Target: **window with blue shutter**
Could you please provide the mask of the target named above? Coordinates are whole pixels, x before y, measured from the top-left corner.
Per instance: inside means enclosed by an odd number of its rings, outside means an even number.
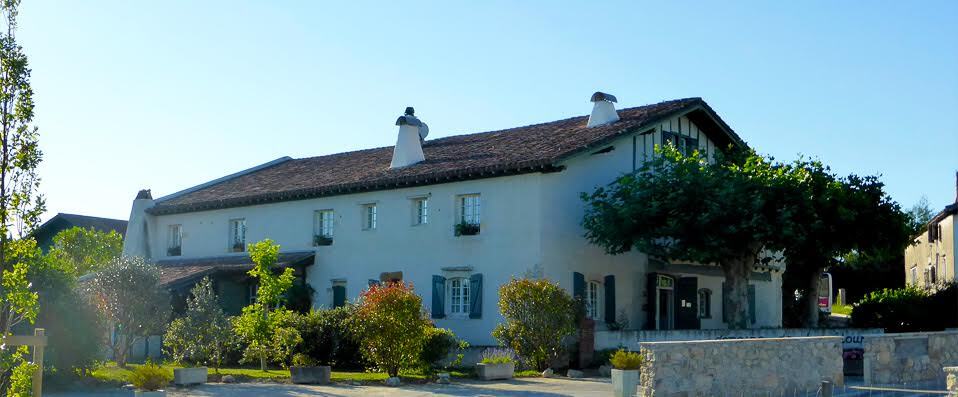
[[[604,279],[604,295],[605,293],[604,312],[605,322],[611,324],[616,322],[615,291],[615,275],[607,275]]]
[[[445,318],[445,277],[437,275],[432,275],[432,301],[431,310],[432,318],[438,319]]]
[[[335,308],[340,307],[345,305],[346,299],[346,287],[343,285],[335,285],[332,287],[333,295],[333,307]]]
[[[474,319],[479,319],[482,315],[482,289],[483,279],[482,274],[474,274],[469,277],[470,291],[470,309],[469,318]]]

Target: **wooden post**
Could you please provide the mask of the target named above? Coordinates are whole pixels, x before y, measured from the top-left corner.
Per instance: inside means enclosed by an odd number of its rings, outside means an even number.
[[[34,397],[42,397],[43,361],[45,344],[39,344],[34,346],[33,359],[33,363],[38,366],[33,376],[32,387],[32,392]],[[34,332],[35,336],[45,339],[45,330],[42,328],[36,328]]]

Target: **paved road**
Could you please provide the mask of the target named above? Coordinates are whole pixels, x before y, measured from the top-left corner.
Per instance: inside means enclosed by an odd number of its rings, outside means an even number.
[[[397,397],[430,396],[496,396],[513,397],[536,396],[573,396],[594,397],[611,395],[612,387],[609,378],[563,379],[522,378],[506,381],[485,382],[472,380],[455,380],[453,384],[443,385],[436,384],[406,385],[396,388],[381,386],[356,386],[345,384],[339,384],[327,386],[314,386],[279,384],[259,384],[255,383],[229,384],[212,383],[188,389],[175,389],[168,392],[168,397],[184,397],[188,396],[207,397],[306,396],[349,397],[358,396],[384,396]],[[133,392],[126,390],[106,390],[95,392],[66,392],[44,393],[44,397],[125,397],[132,396]]]

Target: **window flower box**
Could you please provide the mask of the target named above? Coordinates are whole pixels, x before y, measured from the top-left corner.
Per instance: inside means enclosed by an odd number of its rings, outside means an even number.
[[[181,254],[181,248],[182,247],[179,246],[175,247],[170,247],[167,252],[168,256],[180,256]]]
[[[455,225],[455,236],[471,236],[480,234],[480,224],[476,223],[462,222]]]
[[[514,377],[515,363],[513,362],[508,362],[504,363],[480,363],[476,364],[477,373],[480,380],[485,380],[511,379]]]
[[[333,239],[331,236],[315,235],[313,240],[314,246],[327,246],[332,245],[333,241]]]
[[[182,386],[207,383],[208,379],[208,367],[192,367],[190,368],[174,368],[173,372],[174,374],[174,384]]]
[[[233,253],[234,252],[244,252],[245,250],[245,244],[238,242],[234,243],[233,244],[231,248]]]

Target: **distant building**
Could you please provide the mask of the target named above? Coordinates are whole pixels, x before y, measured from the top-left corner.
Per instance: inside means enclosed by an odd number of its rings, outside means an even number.
[[[502,130],[426,140],[428,129],[410,107],[395,122],[397,145],[302,159],[286,157],[154,200],[146,189],[134,201],[123,254],[148,258],[161,266],[163,284],[175,291],[185,291],[202,276],[210,275],[233,311],[255,299],[255,285],[244,273],[252,267],[246,245],[269,237],[282,246],[278,266],[294,268],[298,278],[315,289],[312,307],[336,307],[355,300],[369,285],[399,280],[412,283],[437,326],[449,328],[475,346],[496,344],[490,333],[502,319],[497,309],[498,288],[512,278],[527,275],[547,277],[583,299],[599,330],[615,326],[618,320],[627,320],[630,328],[658,330],[727,328],[723,318],[724,276],[718,267],[685,262],[667,262],[635,251],[613,257],[588,241],[581,223],[585,209],[579,193],[589,192],[641,167],[654,154],[654,145],[671,144],[690,153],[695,149],[710,159],[728,147],[746,145],[702,98],[688,98],[616,111],[613,96],[596,92],[591,115]],[[780,327],[782,320],[781,265],[755,267],[749,279],[750,327]]]
[[[913,244],[905,249],[905,271],[907,284],[931,288],[940,283],[958,280],[958,269],[955,257],[958,240],[958,233],[956,233],[956,215],[958,215],[958,173],[956,173],[956,198],[955,203],[948,205],[927,224],[924,232],[915,239]]]
[[[75,227],[79,227],[87,229],[91,228],[98,231],[104,232],[115,231],[122,236],[126,234],[127,221],[123,220],[97,217],[74,214],[59,213],[37,228],[33,233],[39,247],[46,253],[53,244],[53,238],[61,231]]]

